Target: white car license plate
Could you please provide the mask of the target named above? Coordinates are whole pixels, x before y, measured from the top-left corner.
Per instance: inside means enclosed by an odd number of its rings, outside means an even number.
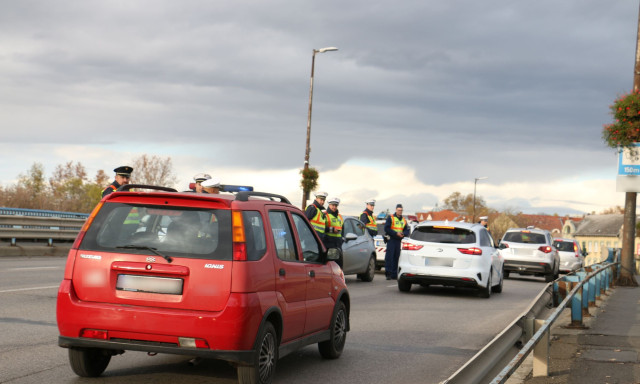
[[[452,267],[453,265],[453,259],[449,258],[425,258],[425,266],[435,266]]]

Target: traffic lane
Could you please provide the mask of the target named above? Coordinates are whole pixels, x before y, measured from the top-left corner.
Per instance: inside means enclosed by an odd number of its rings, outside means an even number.
[[[409,294],[399,292],[395,283],[381,279],[378,273],[372,283],[366,283],[347,275],[347,280],[352,298],[351,327],[343,356],[336,360],[322,360],[314,344],[279,360],[275,382],[322,383],[331,380],[336,382],[371,383],[403,382],[437,383],[449,376],[523,311],[537,293],[544,287],[544,283],[505,281],[505,292],[488,300],[479,298],[472,291],[433,287],[428,289],[414,287]],[[1,316],[14,319],[11,333],[18,335],[3,349],[13,353],[2,353],[1,360],[9,369],[0,369],[0,382],[23,383],[27,384],[44,382],[72,383],[95,382],[95,380],[79,378],[69,368],[67,350],[57,347],[57,328],[55,324],[55,304],[56,288],[0,294],[0,298],[14,297]],[[100,381],[107,383],[171,383],[177,380],[184,383],[236,383],[235,369],[225,362],[205,360],[194,366],[188,364],[190,357],[163,355],[151,357],[141,352],[126,352],[124,356],[115,356]],[[490,310],[472,317],[468,314],[476,307],[481,310],[485,307],[494,308],[497,313],[489,315],[490,321],[483,318]],[[458,326],[451,325],[450,317],[475,318],[475,321],[463,322]],[[36,267],[44,264],[26,263]],[[32,282],[36,285],[42,284],[36,279]],[[21,313],[19,307],[26,307]]]
[[[425,288],[414,286],[409,293],[398,292],[396,283],[380,279],[378,274],[373,285],[346,277],[352,297],[351,326],[344,352],[340,359],[333,361],[321,361],[315,346],[310,346],[280,360],[277,377],[278,382],[289,382],[296,379],[301,370],[305,376],[320,377],[339,382],[360,383],[383,383],[401,381],[407,383],[439,383],[451,375],[525,310],[532,300],[545,286],[539,282],[515,282],[505,281],[504,292],[487,299],[479,298],[473,290],[438,287]]]
[[[0,260],[0,293],[24,290],[31,290],[59,286],[64,274],[64,270],[66,262],[66,257],[2,257]]]

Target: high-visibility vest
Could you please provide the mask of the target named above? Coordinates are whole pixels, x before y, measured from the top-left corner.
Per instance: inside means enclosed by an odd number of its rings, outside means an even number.
[[[138,209],[139,208],[135,207],[131,209],[131,210],[123,223],[124,224],[139,224],[140,220]]]
[[[335,230],[327,233],[327,236],[336,237],[341,237],[342,235],[342,229],[344,221],[341,215],[339,214],[336,216],[328,214],[327,215],[329,226],[330,227],[335,229]]]
[[[375,231],[377,231],[377,225],[374,217],[367,212],[368,211],[363,211],[363,212],[367,217],[368,221],[365,226],[367,227],[365,228]]]
[[[321,210],[316,207],[316,214],[311,221],[311,223],[314,229],[320,234],[324,234],[327,220],[326,216]]]
[[[397,218],[396,215],[392,215],[391,222],[391,229],[397,233],[402,234],[404,229],[406,225],[406,219],[403,217],[400,219]]]

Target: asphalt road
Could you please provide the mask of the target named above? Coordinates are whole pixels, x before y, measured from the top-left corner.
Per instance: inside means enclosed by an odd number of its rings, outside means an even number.
[[[351,327],[343,355],[338,360],[322,360],[315,345],[306,347],[281,359],[278,363],[275,382],[308,384],[321,383],[438,383],[452,374],[522,312],[545,285],[542,278],[514,278],[505,281],[503,294],[495,294],[489,299],[481,299],[472,291],[436,287],[428,288],[414,287],[410,293],[399,293],[395,282],[385,281],[383,273],[378,273],[372,283],[365,283],[347,275],[347,282],[352,298]],[[203,360],[195,365],[189,364],[189,357],[168,355],[149,356],[141,352],[130,352],[114,357],[102,377],[98,379],[78,378],[68,366],[66,350],[57,346],[58,333],[55,314],[57,287],[62,278],[66,259],[57,257],[5,258],[0,259],[0,383],[22,384],[49,383],[209,383],[236,383],[235,369],[225,362]]]

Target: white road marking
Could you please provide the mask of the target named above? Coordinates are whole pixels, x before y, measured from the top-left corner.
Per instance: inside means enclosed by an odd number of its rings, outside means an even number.
[[[60,269],[63,267],[56,266],[53,266],[49,267],[23,267],[11,268],[7,269],[7,271],[11,271],[28,270],[36,270],[55,269]]]
[[[25,291],[33,290],[50,289],[57,288],[60,286],[58,285],[54,286],[37,287],[27,288],[14,289],[4,290],[0,290],[0,293],[7,293]]]

